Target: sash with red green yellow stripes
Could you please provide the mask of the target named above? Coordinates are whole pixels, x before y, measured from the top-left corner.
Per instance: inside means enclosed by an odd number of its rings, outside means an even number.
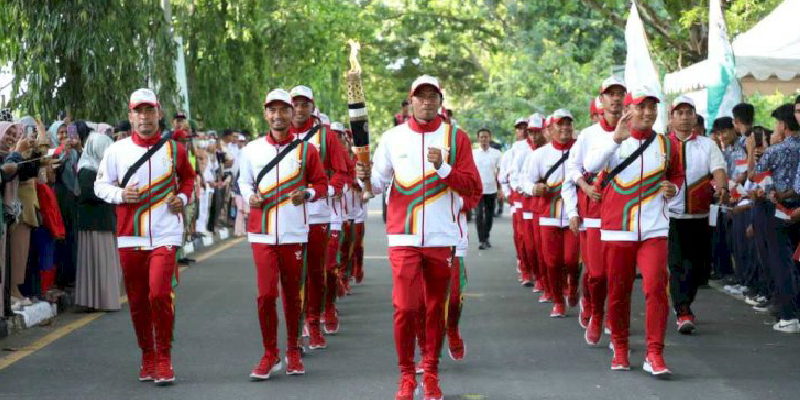
[[[133,220],[133,236],[144,236],[145,229],[145,225],[148,221],[148,217],[152,210],[165,203],[171,198],[177,186],[176,164],[177,160],[176,153],[177,146],[175,140],[170,140],[165,143],[168,158],[172,161],[170,169],[164,174],[152,180],[149,184],[139,188],[140,201],[140,205],[134,213]]]
[[[299,167],[291,174],[282,178],[278,176],[279,181],[271,186],[264,188],[258,188],[258,193],[264,202],[262,206],[261,230],[260,234],[269,234],[271,223],[272,215],[281,206],[291,201],[290,195],[296,190],[305,190],[305,179],[304,181],[308,144],[307,142],[301,142],[296,149],[298,163]]]

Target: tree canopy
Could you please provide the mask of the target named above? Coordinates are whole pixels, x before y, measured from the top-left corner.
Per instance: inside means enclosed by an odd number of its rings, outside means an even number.
[[[155,86],[167,110],[174,106],[177,92],[173,60],[177,50],[171,35],[183,37],[192,115],[207,129],[230,127],[263,131],[262,100],[270,88],[304,84],[314,88],[317,106],[334,120],[346,122],[345,72],[349,69],[347,39],[356,39],[362,44],[361,61],[373,134],[378,135],[390,125],[415,76],[425,73],[439,77],[446,90],[445,103],[462,126],[472,133],[485,126],[501,138],[510,138],[513,119],[536,112],[549,113],[558,108],[571,108],[578,126],[588,125],[588,106],[602,79],[625,60],[623,31],[630,0],[556,0],[540,1],[502,0],[311,0],[303,2],[284,0],[171,0],[172,21],[165,21],[159,0],[94,0],[54,1],[0,0],[0,66],[10,62],[16,77],[11,105],[23,112],[54,118],[57,111],[69,108],[78,117],[113,120],[124,116],[127,95],[136,87]],[[708,0],[643,0],[638,2],[658,69],[667,72],[706,58]],[[782,0],[731,0],[723,3],[731,37],[747,29],[768,13]]]

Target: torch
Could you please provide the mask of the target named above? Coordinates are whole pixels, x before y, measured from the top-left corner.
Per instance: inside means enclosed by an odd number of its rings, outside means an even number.
[[[351,68],[347,73],[348,114],[353,138],[353,150],[359,162],[369,166],[370,162],[368,116],[362,82],[361,75],[361,67],[358,61],[357,56],[360,45],[353,40],[349,40],[350,50],[350,62]],[[371,186],[371,182],[367,180],[361,197],[365,200],[374,197]]]

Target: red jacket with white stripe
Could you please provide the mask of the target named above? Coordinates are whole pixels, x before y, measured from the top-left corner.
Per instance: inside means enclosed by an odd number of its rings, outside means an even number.
[[[462,204],[461,198],[482,192],[482,184],[472,157],[472,148],[467,134],[455,126],[443,122],[439,116],[428,124],[423,124],[412,118],[405,124],[397,126],[384,133],[373,158],[371,181],[374,193],[379,194],[391,187],[388,199],[386,228],[389,246],[438,247],[456,246],[461,238],[460,230],[457,221]],[[438,170],[426,159],[430,147],[442,149],[444,161]]]
[[[296,138],[291,134],[284,140],[276,141],[269,132],[265,137],[250,142],[240,153],[240,171],[238,183],[243,198],[248,202],[253,194],[257,194],[263,201],[259,207],[250,207],[248,222],[248,238],[250,242],[271,244],[302,243],[308,242],[309,221],[307,213],[307,205],[316,202],[323,202],[327,193],[327,180],[318,154],[315,147],[306,142],[302,142],[291,151],[264,176],[256,189],[255,182],[261,170],[281,151]],[[306,202],[296,206],[291,202],[290,194],[296,190],[306,190],[311,196]]]
[[[195,173],[188,160],[186,149],[183,145],[173,140],[169,140],[146,162],[133,174],[127,186],[136,185],[142,199],[136,203],[123,203],[122,194],[124,189],[118,185],[131,166],[161,138],[160,132],[149,139],[142,138],[137,131],[132,136],[113,143],[107,150],[100,164],[94,187],[95,193],[98,197],[111,204],[116,204],[118,247],[123,248],[135,247],[149,249],[164,246],[181,246],[184,228],[181,215],[170,212],[167,202],[176,194],[186,204],[192,195]]]
[[[684,174],[677,151],[671,141],[666,136],[658,134],[651,130],[647,131],[633,130],[631,136],[620,143],[615,142],[612,135],[593,141],[593,146],[586,156],[584,166],[587,171],[594,173],[602,173],[596,178],[599,185],[603,177],[621,163],[645,142],[650,135],[658,135],[645,151],[615,177],[602,191],[601,228],[601,239],[605,241],[643,241],[650,238],[667,237],[669,229],[669,220],[667,216],[667,199],[660,193],[661,181],[668,180],[680,188],[684,180]]]

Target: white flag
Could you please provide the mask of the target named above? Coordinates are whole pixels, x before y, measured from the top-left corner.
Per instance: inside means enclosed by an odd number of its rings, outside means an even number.
[[[708,117],[705,124],[709,130],[715,119],[724,116],[730,116],[733,107],[741,101],[741,88],[735,74],[735,61],[730,42],[728,41],[726,25],[721,6],[720,0],[710,0],[709,8],[709,27],[708,58],[711,74],[708,85]]]
[[[632,91],[638,88],[649,88],[657,93],[661,102],[658,109],[659,113],[654,128],[657,132],[665,134],[667,118],[664,95],[662,91],[659,76],[650,56],[646,34],[634,1],[626,23],[625,36],[627,51],[625,69],[625,80],[628,90]]]

